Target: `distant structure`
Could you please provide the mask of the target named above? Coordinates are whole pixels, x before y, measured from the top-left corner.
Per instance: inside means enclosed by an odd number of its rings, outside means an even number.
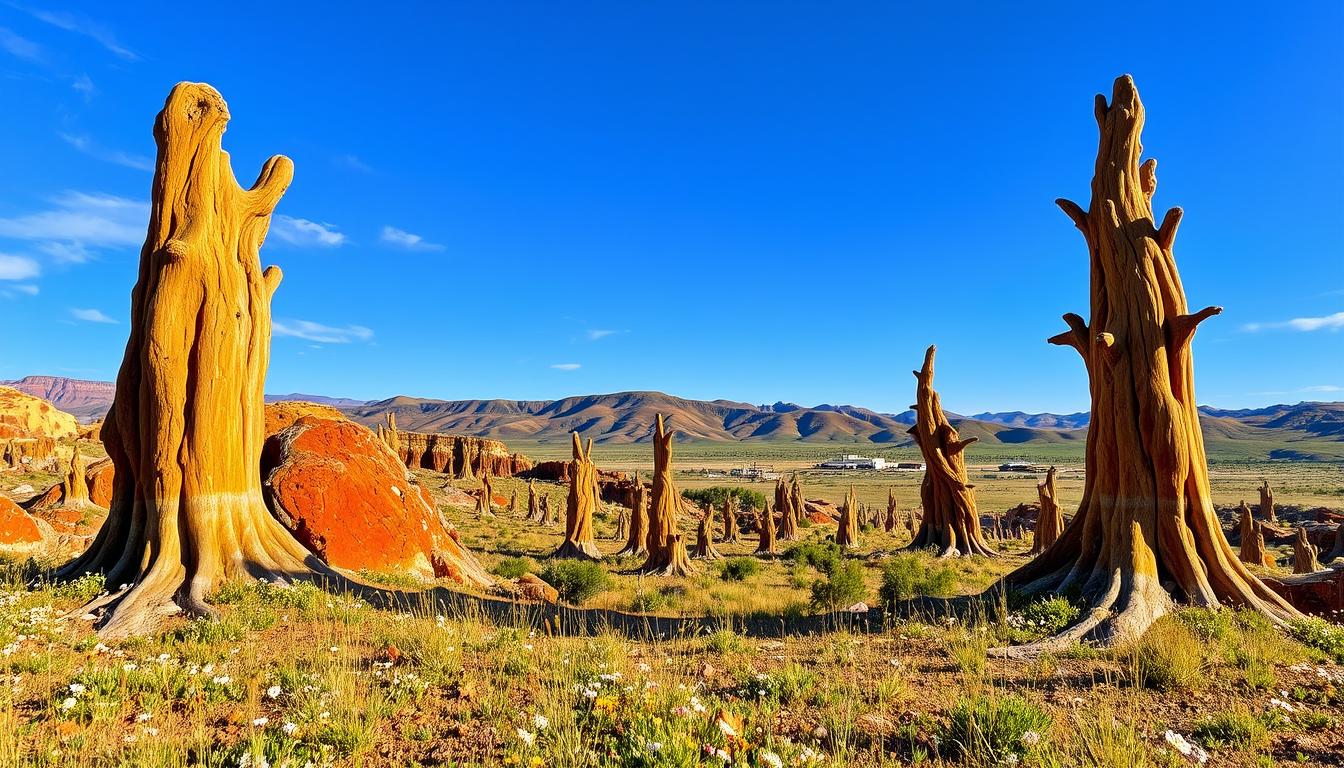
[[[740,467],[731,469],[728,474],[731,477],[755,481],[772,480],[778,479],[779,473],[771,466],[762,466],[758,464],[753,464],[748,467]]]
[[[920,461],[901,461],[894,463],[893,468],[897,471],[917,471],[921,472],[926,470],[926,466],[924,462]]]
[[[838,458],[827,460],[814,466],[818,469],[841,470],[881,470],[886,468],[886,460],[879,457],[867,457],[851,454],[847,454]]]

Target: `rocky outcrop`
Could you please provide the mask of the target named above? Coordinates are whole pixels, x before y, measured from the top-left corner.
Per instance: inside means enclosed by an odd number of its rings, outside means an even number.
[[[1262,582],[1300,612],[1319,616],[1338,622],[1344,613],[1344,568],[1332,568],[1307,574],[1288,576],[1262,577]]]
[[[40,520],[27,513],[8,497],[0,496],[0,554],[15,558],[23,558],[43,555],[50,545],[49,529],[45,530]]]
[[[104,508],[110,507],[112,496],[113,482],[115,474],[115,467],[111,460],[106,458],[89,465],[85,473],[89,499],[94,505]]]
[[[41,375],[31,376],[9,383],[14,389],[47,401],[63,411],[83,420],[100,419],[106,414],[114,396],[114,382],[83,380]]]
[[[47,401],[7,386],[0,386],[0,439],[23,437],[47,437],[60,439],[78,436],[79,425],[75,417],[58,409]]]
[[[264,434],[268,437],[289,427],[305,416],[310,416],[337,421],[346,420],[345,414],[331,406],[301,401],[280,401],[264,405]]]
[[[58,465],[57,448],[57,441],[49,436],[22,438],[11,438],[4,443],[4,465],[10,469],[21,471],[55,471]]]
[[[503,442],[492,439],[435,433],[396,431],[393,435],[397,441],[399,457],[408,468],[428,469],[458,478],[474,478],[485,471],[494,477],[513,477],[534,468],[532,460],[520,454],[510,452]],[[559,478],[536,478],[568,481],[567,475],[563,480]],[[553,462],[557,464],[569,464],[566,462]]]
[[[425,579],[444,578],[482,587],[491,586],[494,581],[460,542],[457,533],[438,513],[426,488],[409,482],[405,468],[371,430],[352,422],[306,416],[267,440],[261,458],[264,497],[273,514],[307,549],[329,564],[347,569],[402,573]]]

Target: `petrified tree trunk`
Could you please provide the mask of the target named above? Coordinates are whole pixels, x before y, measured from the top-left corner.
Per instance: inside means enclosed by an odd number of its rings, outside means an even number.
[[[570,472],[571,478],[567,504],[565,540],[551,557],[598,560],[602,556],[597,547],[592,524],[597,496],[597,470],[591,458],[593,444],[591,438],[588,442],[586,451],[578,433],[574,432],[572,436],[573,459]]]
[[[781,517],[778,535],[779,541],[792,541],[798,539],[798,514],[792,503],[792,491],[781,476],[777,482],[775,497],[775,505]],[[797,483],[795,474],[794,482]]]
[[[400,439],[395,417],[395,413],[389,411],[386,415],[386,426],[380,430],[380,435],[388,447],[395,453],[400,454]]]
[[[64,483],[64,505],[71,507],[82,507],[90,505],[89,492],[86,477],[86,468],[81,454],[76,445],[73,451],[71,462]]]
[[[147,238],[141,252],[139,278],[132,292],[130,334],[102,438],[115,466],[113,498],[107,520],[89,550],[62,570],[67,577],[90,571],[105,573],[108,585],[134,585],[90,604],[90,610],[106,608],[98,622],[104,635],[119,637],[152,630],[164,617],[182,610],[197,616],[215,613],[204,599],[215,588],[231,578],[285,580],[317,573],[339,582],[343,580],[311,554],[274,519],[263,502],[259,466],[264,433],[263,384],[269,359],[270,300],[282,277],[277,267],[262,270],[257,256],[273,210],[292,178],[292,162],[281,156],[270,158],[250,191],[239,188],[220,142],[229,114],[222,97],[206,84],[181,83],[172,90],[153,130],[158,149]]]
[[[1267,553],[1263,528],[1261,523],[1250,518],[1250,508],[1245,506],[1244,511],[1242,540],[1240,544],[1239,557],[1243,563],[1266,567],[1273,567],[1277,564]],[[1245,525],[1249,521],[1249,526]]]
[[[478,518],[486,518],[493,517],[492,507],[493,491],[490,475],[486,472],[481,475],[482,487],[480,494],[477,499],[476,513]]]
[[[540,514],[539,523],[544,526],[554,525],[555,519],[552,512],[549,494],[542,494],[540,502]]]
[[[845,503],[840,512],[836,537],[836,542],[842,551],[859,547],[859,532],[858,517],[859,509],[856,494],[855,486],[851,484]]]
[[[769,500],[767,499],[763,510],[757,512],[758,546],[754,554],[764,556],[773,556],[777,554],[776,539],[776,530],[773,511]]]
[[[649,513],[648,558],[639,570],[646,575],[688,575],[694,571],[677,526],[676,513],[679,507],[680,496],[673,481],[671,465],[671,453],[673,434],[665,429],[664,418],[660,413],[657,418],[654,437],[654,472]]]
[[[511,516],[516,515],[518,507],[518,495],[517,490],[515,487],[511,492],[510,499],[508,505],[508,511]]]
[[[634,478],[634,484],[627,541],[623,549],[618,552],[616,556],[640,556],[648,554],[647,544],[649,532],[649,525],[647,509],[648,501],[648,493],[636,471]]]
[[[895,529],[897,525],[897,517],[898,513],[897,504],[893,491],[889,487],[885,519],[884,520],[884,529],[886,533],[892,533]]]
[[[1052,466],[1047,472],[1046,478],[1038,487],[1040,507],[1035,526],[1033,546],[1029,554],[1039,554],[1055,542],[1064,529],[1064,522],[1058,500],[1056,482],[1056,468]]]
[[[529,479],[527,488],[528,494],[528,498],[527,505],[528,507],[527,520],[541,522],[541,513],[539,501],[534,481]]]
[[[724,536],[722,540],[724,543],[737,542],[740,536],[738,526],[737,502],[734,496],[730,492],[726,497],[722,509],[722,519],[724,527]]]
[[[977,438],[961,439],[944,414],[939,397],[933,386],[935,345],[927,349],[922,370],[914,372],[918,382],[916,404],[912,406],[916,414],[916,421],[909,431],[923,454],[927,468],[921,486],[921,498],[925,516],[908,549],[936,548],[940,557],[967,555],[998,556],[985,540],[981,528],[972,485],[967,480],[963,450]]]
[[[1276,510],[1273,493],[1266,479],[1259,488],[1260,504],[1260,512],[1262,517],[1268,522],[1273,523],[1277,522]]]
[[[616,525],[612,535],[613,540],[619,541],[625,538],[628,534],[629,514],[628,510],[624,508],[620,508],[617,517]]]
[[[1091,325],[1074,313],[1064,316],[1070,328],[1049,341],[1076,348],[1089,373],[1092,415],[1086,443],[1086,482],[1079,511],[1054,546],[1006,578],[1007,584],[1029,593],[1079,591],[1090,607],[1085,619],[1048,642],[1010,652],[1020,656],[1080,639],[1109,645],[1137,638],[1177,600],[1202,606],[1232,605],[1249,607],[1282,622],[1300,614],[1256,578],[1231,551],[1213,507],[1194,390],[1190,343],[1198,323],[1220,312],[1216,306],[1190,313],[1171,250],[1183,211],[1171,208],[1158,226],[1153,218],[1151,199],[1156,187],[1155,160],[1139,164],[1144,111],[1131,78],[1116,79],[1111,104],[1098,94],[1095,112],[1101,135],[1088,211],[1067,200],[1057,201],[1086,237],[1091,265]]]
[[[691,554],[692,559],[711,560],[721,559],[721,555],[714,546],[713,537],[711,527],[713,516],[712,508],[706,506],[699,518],[696,543]]]
[[[1298,527],[1294,541],[1294,574],[1312,573],[1322,569],[1318,559],[1319,550],[1316,546],[1309,543],[1306,533],[1306,529]]]

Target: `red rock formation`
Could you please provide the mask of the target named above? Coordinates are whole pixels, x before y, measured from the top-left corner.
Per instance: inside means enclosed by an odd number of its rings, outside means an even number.
[[[39,520],[28,514],[10,499],[0,495],[0,553],[17,558],[24,558],[43,554],[50,546],[49,537]]]
[[[32,437],[30,438],[12,438],[5,442],[4,461],[10,469],[29,471],[51,471],[57,468],[57,441],[50,437]]]
[[[85,476],[88,488],[90,501],[95,505],[107,509],[111,504],[113,484],[115,469],[113,462],[108,458],[104,458],[90,465],[86,471]]]
[[[427,489],[408,482],[406,470],[369,429],[346,420],[337,421],[308,416],[266,440],[261,463],[265,501],[275,516],[304,546],[328,564],[347,569],[402,573],[425,579],[438,577],[483,587],[492,586],[493,580],[460,542],[457,533],[429,503]]]
[[[0,386],[0,439],[20,437],[49,437],[58,439],[77,436],[79,425],[74,416],[59,410],[47,401],[6,386]]]
[[[280,401],[264,405],[264,434],[268,437],[275,434],[292,425],[305,415],[336,421],[346,420],[346,416],[340,411],[330,406],[303,401]]]
[[[510,453],[503,442],[491,439],[448,434],[396,431],[397,453],[406,466],[413,469],[428,469],[462,479],[473,478],[482,472],[488,472],[494,477],[513,477],[534,468],[532,460],[522,454]],[[537,479],[560,479],[538,477]]]

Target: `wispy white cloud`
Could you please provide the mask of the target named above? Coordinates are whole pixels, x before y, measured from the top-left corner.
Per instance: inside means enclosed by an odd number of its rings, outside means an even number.
[[[358,341],[370,341],[374,334],[371,329],[357,325],[349,325],[342,327],[336,327],[305,320],[288,319],[290,320],[274,320],[272,327],[274,336],[297,338],[319,343],[343,344]]]
[[[74,90],[82,95],[86,101],[90,100],[96,92],[96,88],[90,77],[86,74],[82,74],[72,80],[71,86]]]
[[[0,254],[0,280],[9,281],[19,281],[32,279],[40,275],[40,266],[37,261],[28,257],[4,254]]]
[[[154,170],[154,160],[147,156],[131,154],[118,150],[111,150],[100,147],[88,136],[61,133],[60,138],[80,152],[100,160],[132,169],[149,172]]]
[[[418,251],[442,251],[446,249],[444,245],[427,241],[420,235],[408,232],[392,226],[383,226],[380,236],[381,241],[404,249]]]
[[[550,368],[562,371],[573,371],[581,368],[581,364],[577,363],[558,363],[550,365]]]
[[[1262,323],[1249,323],[1242,326],[1243,331],[1256,332],[1263,330],[1288,330],[1306,332],[1321,330],[1339,330],[1344,327],[1344,310],[1326,316],[1294,318],[1286,321]]]
[[[616,330],[602,329],[591,329],[585,332],[588,340],[593,341],[599,340],[618,333]]]
[[[32,284],[19,284],[12,286],[14,291],[27,295],[32,296],[38,295],[39,291],[39,286]]]
[[[1288,390],[1269,391],[1255,392],[1250,394],[1264,396],[1290,395],[1307,394],[1323,394],[1344,392],[1344,386],[1329,384],[1315,385]]]
[[[0,27],[0,49],[17,58],[29,61],[38,62],[43,59],[43,51],[40,45],[17,34],[5,27]]]
[[[339,247],[347,242],[347,236],[336,230],[335,225],[282,215],[276,215],[273,219],[270,229],[272,235],[289,244],[299,247],[319,247],[324,248]]]
[[[10,218],[0,218],[0,237],[40,243],[39,248],[58,261],[81,262],[90,258],[90,249],[140,245],[144,239],[149,212],[149,203],[103,194],[68,191],[50,200],[52,207],[46,210]]]
[[[333,158],[333,162],[338,166],[368,174],[374,173],[374,169],[359,157],[353,154],[342,154]]]
[[[131,61],[139,60],[139,56],[119,42],[112,28],[105,24],[79,14],[41,9],[25,8],[27,12],[37,19],[63,30],[88,37],[119,57]]]
[[[85,322],[101,323],[106,324],[116,324],[118,321],[108,316],[99,310],[92,308],[71,308],[70,313],[77,320]]]

